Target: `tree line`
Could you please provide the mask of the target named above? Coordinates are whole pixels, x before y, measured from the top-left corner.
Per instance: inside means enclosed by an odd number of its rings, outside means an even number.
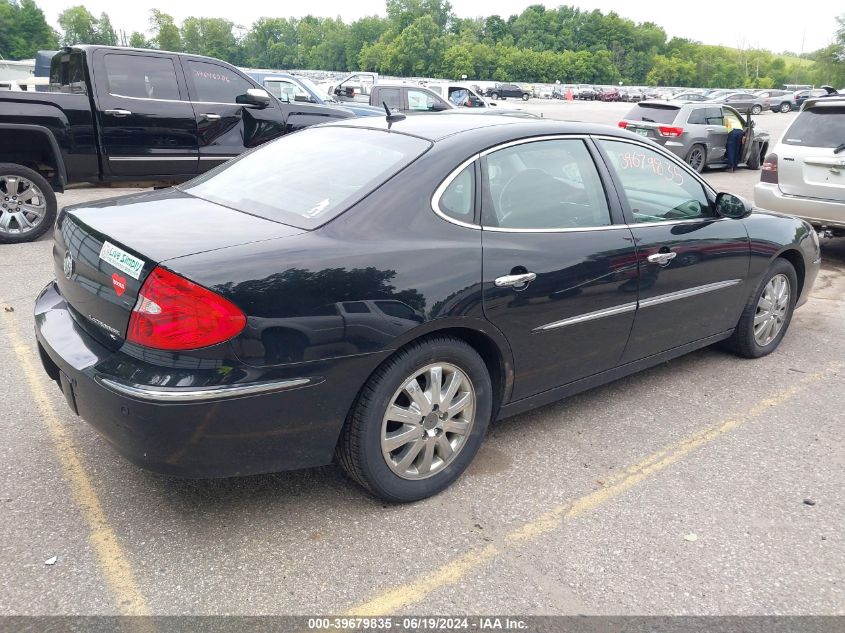
[[[587,11],[566,5],[549,10],[540,4],[527,7],[522,13],[508,17],[458,18],[447,0],[386,0],[386,17],[368,16],[347,24],[339,18],[260,18],[248,29],[222,18],[188,17],[179,25],[168,13],[152,8],[147,29],[117,33],[106,13],[95,17],[83,5],[69,7],[59,15],[60,34],[51,29],[34,0],[0,0],[0,55],[9,58],[33,57],[34,50],[81,43],[154,48],[213,56],[241,66],[280,69],[364,70],[402,76],[443,77],[525,82],[610,83],[711,87],[776,87],[786,83],[832,83],[838,88],[845,85],[845,15],[839,18],[835,43],[800,58],[755,48],[715,46],[681,38],[668,38],[663,28],[651,22],[636,23],[613,12]]]

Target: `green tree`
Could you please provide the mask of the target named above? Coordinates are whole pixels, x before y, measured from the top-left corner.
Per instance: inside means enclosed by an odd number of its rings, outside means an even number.
[[[109,17],[104,11],[94,25],[96,44],[112,46],[117,46],[117,36]]]
[[[150,44],[142,33],[135,31],[131,33],[128,44],[130,47],[137,48],[149,48]]]
[[[469,77],[474,75],[474,62],[471,50],[466,47],[466,45],[461,44],[451,46],[444,52],[442,68],[444,74],[448,77],[455,79],[460,79],[464,74]]]
[[[82,5],[77,5],[64,10],[58,17],[58,22],[63,32],[61,40],[63,44],[67,45],[84,44],[98,44],[98,20]]]
[[[152,37],[150,44],[155,48],[168,51],[180,52],[183,51],[180,30],[176,25],[173,17],[156,9],[150,9],[150,22]]]
[[[234,24],[228,20],[219,18],[187,17],[183,23],[180,32],[182,45],[185,52],[208,56],[237,63],[239,55],[238,45],[232,30]]]
[[[58,35],[47,23],[41,10],[33,0],[0,0],[0,56],[9,59],[19,59],[32,58],[37,50],[44,49],[54,49],[58,47]]]

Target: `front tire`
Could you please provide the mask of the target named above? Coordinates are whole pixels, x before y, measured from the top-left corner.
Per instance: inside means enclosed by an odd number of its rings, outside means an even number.
[[[12,163],[0,163],[0,243],[21,243],[35,240],[52,227],[56,219],[57,204],[55,195],[49,183],[37,172],[24,166]]]
[[[746,358],[757,358],[770,354],[779,346],[790,324],[797,298],[798,281],[794,267],[786,259],[778,258],[771,265],[754,291],[749,297],[733,335],[727,342],[729,348],[737,354]]]
[[[791,104],[787,102],[785,102],[780,105],[779,110],[782,113],[787,113],[791,111]]]
[[[337,460],[350,476],[374,495],[387,501],[399,503],[416,501],[436,494],[452,484],[465,470],[479,449],[492,414],[492,384],[485,364],[476,351],[464,341],[450,337],[437,336],[416,342],[399,351],[376,370],[363,388],[351,410],[341,435],[336,453]]]
[[[762,106],[758,105],[754,105],[751,109],[751,113],[754,115],[759,115],[762,111]]]
[[[757,148],[753,148],[749,157],[747,164],[747,168],[751,170],[760,170],[764,154],[764,150],[759,146],[755,147]]]
[[[496,92],[494,92],[490,95],[493,100],[498,100],[499,98],[499,94]]]
[[[529,95],[528,93],[524,93],[522,96],[523,101],[526,101],[526,103],[529,99]]]

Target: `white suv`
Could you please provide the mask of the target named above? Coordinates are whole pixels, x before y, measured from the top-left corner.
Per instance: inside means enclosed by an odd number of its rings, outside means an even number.
[[[786,131],[771,153],[766,156],[762,166],[761,181],[755,186],[754,201],[756,206],[797,216],[809,222],[816,228],[838,236],[845,236],[845,97],[834,96],[807,100],[798,116]]]

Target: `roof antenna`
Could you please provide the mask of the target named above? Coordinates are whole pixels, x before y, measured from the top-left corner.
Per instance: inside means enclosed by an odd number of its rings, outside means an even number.
[[[383,101],[383,106],[385,110],[386,114],[386,120],[388,124],[388,131],[390,130],[393,123],[400,121],[405,120],[406,116],[400,112],[392,112],[386,103],[386,101]]]

